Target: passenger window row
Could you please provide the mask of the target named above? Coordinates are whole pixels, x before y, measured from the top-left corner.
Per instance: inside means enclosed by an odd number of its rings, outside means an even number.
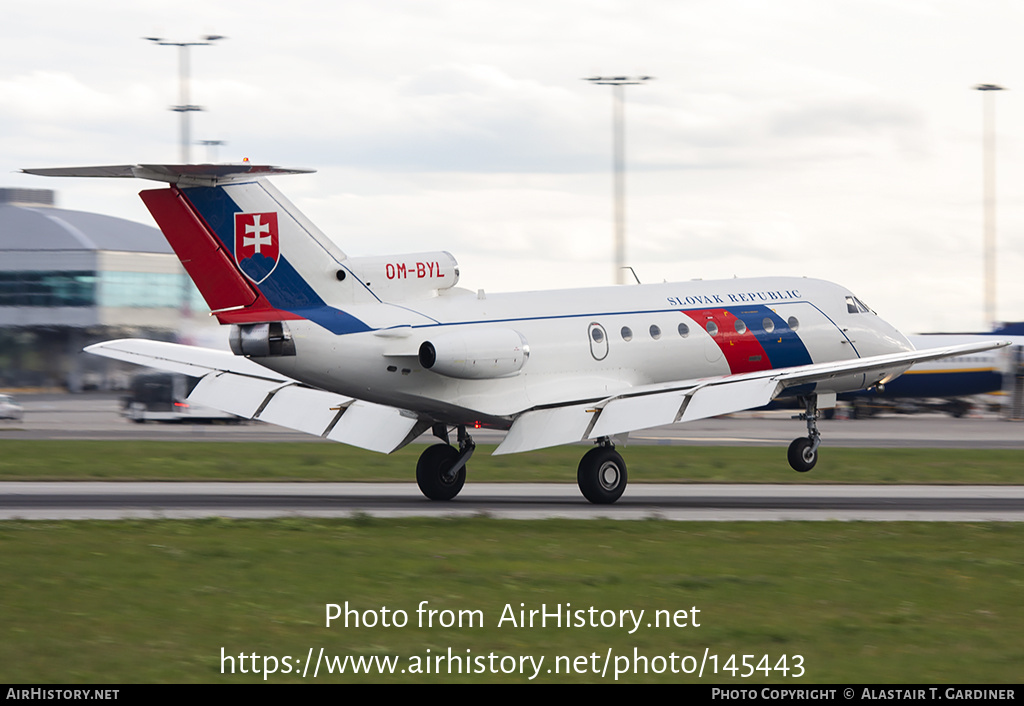
[[[609,348],[608,336],[603,325],[594,321],[589,327],[589,331],[591,342],[591,351],[596,360],[602,360],[607,356]],[[776,322],[770,317],[764,317],[761,323],[761,327],[764,332],[770,334],[776,331]],[[652,340],[658,340],[662,339],[662,328],[656,324],[651,324],[647,332]],[[635,335],[631,326],[622,326],[620,330],[621,339],[626,342],[632,341]],[[705,325],[705,329],[714,338],[720,334],[719,325],[713,320],[708,320]],[[733,327],[736,333],[741,335],[747,332],[748,328],[746,323],[741,319],[737,318],[733,323]],[[680,337],[686,339],[690,334],[690,329],[687,323],[678,323],[677,332]],[[794,316],[790,316],[787,320],[786,324],[791,331],[798,331],[800,324],[799,320]]]
[[[592,325],[591,332],[594,342],[602,343],[605,337],[604,328],[598,325]],[[776,327],[775,322],[769,317],[765,317],[762,321],[762,329],[767,333],[773,333]],[[632,341],[634,337],[632,328],[624,325],[620,330],[620,334],[623,341]],[[704,327],[710,335],[715,336],[720,332],[719,327],[715,321],[709,320]],[[661,327],[653,323],[649,329],[649,335],[654,340],[659,340],[662,335]],[[737,334],[744,334],[747,330],[747,326],[742,319],[735,319],[734,328]],[[677,328],[678,335],[683,338],[688,337],[690,332],[687,324],[681,322]],[[796,317],[789,317],[787,323],[790,329],[794,331],[798,329],[800,323]]]

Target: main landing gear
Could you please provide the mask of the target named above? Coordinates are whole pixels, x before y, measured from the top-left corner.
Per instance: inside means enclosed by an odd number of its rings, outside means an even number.
[[[595,504],[610,504],[618,500],[624,491],[627,484],[627,470],[624,460],[607,437],[603,437],[598,442],[598,446],[587,452],[579,463],[577,478],[579,488],[586,499]]]
[[[817,404],[817,395],[811,395],[802,398],[805,405],[805,412],[795,417],[807,422],[808,436],[795,439],[790,445],[788,451],[788,460],[792,468],[799,472],[806,472],[811,470],[817,462],[817,450],[821,443],[820,434],[817,428],[818,413]]]
[[[423,495],[432,500],[451,500],[463,489],[466,477],[466,464],[477,446],[463,425],[458,426],[458,450],[449,444],[447,426],[443,424],[435,424],[433,433],[445,442],[430,446],[422,453],[417,463],[416,472],[417,483]]]
[[[423,495],[432,500],[451,500],[462,490],[466,477],[466,464],[475,450],[475,443],[463,425],[458,426],[458,449],[449,443],[447,426],[443,424],[434,424],[433,434],[444,442],[430,446],[421,454],[416,467],[417,483]],[[627,484],[626,464],[608,437],[601,437],[597,446],[586,453],[580,461],[577,476],[579,488],[586,499],[595,504],[611,504],[620,498]]]
[[[444,442],[429,447],[420,455],[416,470],[417,483],[423,495],[432,500],[450,500],[458,495],[464,485],[466,477],[466,464],[475,450],[475,443],[463,424],[457,427],[458,449],[450,444],[447,425],[439,423],[433,426],[433,434]],[[584,455],[578,466],[577,481],[581,492],[588,501],[595,504],[611,504],[618,500],[626,488],[628,476],[625,462],[608,437],[601,437],[595,447]],[[817,426],[819,416],[817,395],[810,395],[802,398],[806,411],[796,417],[806,421],[808,436],[795,439],[789,446],[788,459],[792,468],[800,473],[810,471],[816,464],[821,438]]]

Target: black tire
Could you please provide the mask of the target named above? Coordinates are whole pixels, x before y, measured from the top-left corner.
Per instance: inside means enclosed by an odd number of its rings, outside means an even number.
[[[596,447],[583,456],[579,464],[577,477],[580,490],[587,500],[595,504],[611,504],[618,500],[624,491],[627,484],[627,470],[623,457],[612,448],[606,447]]]
[[[416,472],[417,483],[423,495],[432,500],[437,500],[441,501],[450,500],[459,494],[464,485],[466,477],[466,470],[465,466],[452,478],[446,478],[449,469],[453,467],[460,455],[457,449],[447,444],[437,444],[427,448],[421,455],[417,463]]]
[[[788,460],[792,468],[798,472],[808,472],[814,467],[817,461],[817,451],[812,449],[813,443],[809,437],[802,437],[794,440],[790,445],[788,451]]]

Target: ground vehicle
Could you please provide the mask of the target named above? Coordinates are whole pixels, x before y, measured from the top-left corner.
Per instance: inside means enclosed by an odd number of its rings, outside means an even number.
[[[189,402],[187,398],[200,380],[196,378],[174,373],[157,372],[140,374],[133,378],[130,389],[130,394],[122,399],[122,415],[137,423],[144,423],[148,421],[171,422],[229,420],[238,420],[236,416],[214,409]]]
[[[12,396],[4,394],[0,394],[0,419],[6,419],[21,420],[23,416],[23,408],[15,400]]]

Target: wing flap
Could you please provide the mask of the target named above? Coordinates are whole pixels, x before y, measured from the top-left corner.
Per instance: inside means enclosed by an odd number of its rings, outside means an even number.
[[[357,400],[347,407],[335,426],[326,436],[330,440],[384,453],[389,453],[402,447],[428,428],[429,422],[418,420],[416,416],[411,416],[396,408]]]
[[[291,385],[276,390],[264,408],[253,418],[272,424],[317,436],[322,436],[332,427],[345,405],[351,403],[352,399],[334,393]]]
[[[617,434],[637,429],[671,424],[678,421],[680,411],[686,402],[689,390],[683,390],[614,399],[603,406],[588,437],[593,439]]]
[[[515,453],[580,441],[586,438],[595,415],[594,404],[583,404],[570,406],[529,411],[519,416],[513,424],[503,441],[492,454],[496,455]]]
[[[751,379],[704,386],[697,389],[691,396],[679,421],[688,422],[766,405],[774,399],[779,390],[779,382],[773,378],[755,378]]]
[[[229,373],[210,373],[203,377],[188,396],[189,401],[250,419],[254,418],[258,411],[263,408],[272,394],[286,384],[279,381],[272,381]]]

